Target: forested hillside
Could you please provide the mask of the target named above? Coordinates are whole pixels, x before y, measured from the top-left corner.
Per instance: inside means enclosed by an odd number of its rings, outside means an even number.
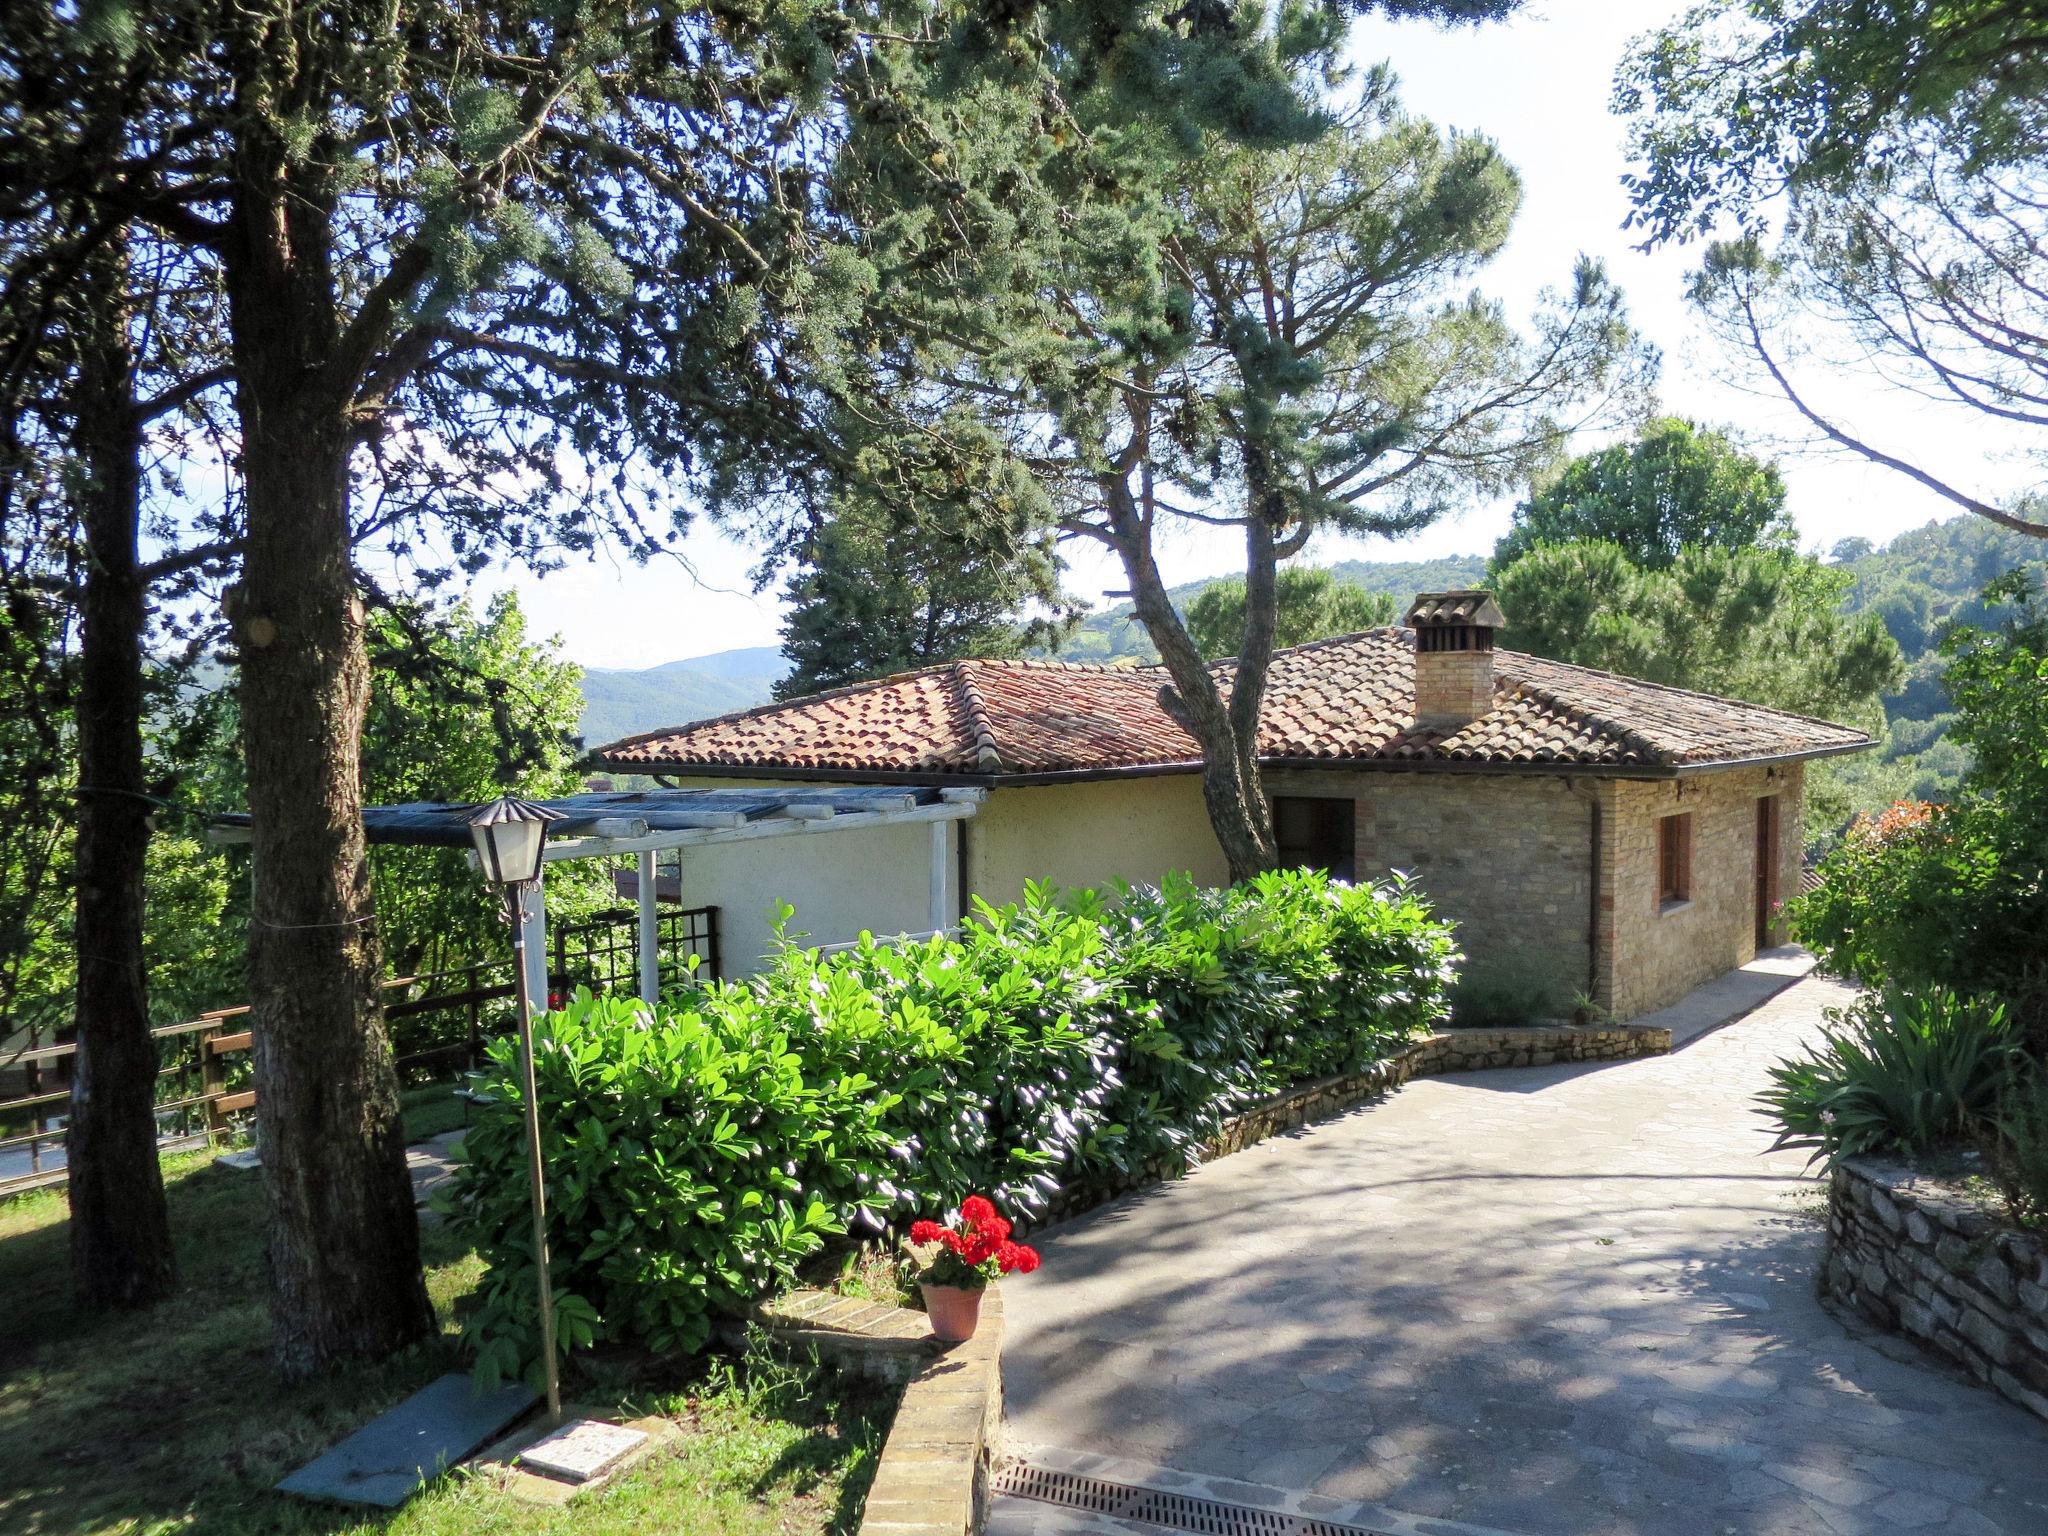
[[[1967,762],[1964,752],[1947,738],[1951,708],[1941,682],[1943,659],[1937,647],[1943,626],[1950,621],[1981,623],[1986,616],[1979,594],[1990,580],[2025,563],[2039,575],[2048,574],[2041,542],[1968,516],[1927,524],[1878,547],[1863,538],[1842,541],[1831,555],[1856,575],[1848,606],[1878,613],[1905,655],[1908,671],[1901,691],[1885,699],[1891,738],[1878,753],[1842,766],[1841,777],[1860,802],[1883,803],[1899,798],[1946,798]]]
[[[580,729],[587,746],[595,747],[635,734],[745,708],[768,700],[775,682],[790,669],[779,647],[762,646],[731,650],[640,669],[587,668],[583,677],[584,703]]]

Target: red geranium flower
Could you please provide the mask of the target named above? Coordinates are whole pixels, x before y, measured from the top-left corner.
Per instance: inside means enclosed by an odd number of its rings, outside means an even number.
[[[1009,1239],[1014,1228],[985,1196],[974,1195],[961,1203],[961,1225],[952,1228],[927,1219],[912,1223],[909,1240],[916,1245],[934,1244],[941,1251],[924,1265],[920,1278],[930,1283],[979,1289],[1002,1273],[1030,1273],[1040,1266],[1037,1251]]]

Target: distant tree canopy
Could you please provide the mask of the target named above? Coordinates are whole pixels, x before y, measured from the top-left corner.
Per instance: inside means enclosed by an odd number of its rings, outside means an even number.
[[[1510,625],[1504,642],[1535,654],[1804,713],[1881,726],[1880,696],[1899,682],[1900,651],[1875,615],[1847,615],[1842,609],[1855,580],[1848,570],[1798,554],[1777,466],[1741,450],[1726,435],[1668,416],[1649,423],[1637,439],[1578,457],[1516,511],[1513,528],[1497,547],[1489,575]]]
[[[1600,539],[1620,546],[1635,563],[1650,568],[1671,567],[1684,547],[1714,545],[1737,550],[1764,543],[1790,549],[1797,535],[1786,509],[1786,489],[1777,465],[1744,452],[1725,434],[1673,416],[1650,421],[1636,438],[1573,459],[1514,511],[1512,527],[1496,548],[1495,564],[1504,566],[1538,544]]]
[[[1808,714],[1882,728],[1881,698],[1903,675],[1899,649],[1875,614],[1846,615],[1840,607],[1854,579],[1848,573],[1797,553],[1769,548],[1688,547],[1667,567],[1642,566],[1611,541],[1538,545],[1499,572],[1493,584],[1509,625],[1502,643],[1534,654]]]
[[[1343,580],[1326,567],[1285,566],[1277,572],[1274,644],[1282,648],[1393,623],[1396,604],[1390,594],[1370,591]],[[1212,660],[1233,656],[1243,634],[1246,587],[1243,577],[1229,577],[1205,587],[1186,608],[1185,621],[1188,633],[1205,658]]]
[[[969,656],[1003,657],[1054,644],[1072,629],[1076,608],[1061,591],[1059,562],[1051,529],[1029,524],[1032,490],[998,483],[981,503],[966,512],[936,502],[891,509],[872,495],[848,494],[810,542],[802,569],[791,583],[783,649],[793,668],[774,688],[777,698],[789,698],[848,683]]]

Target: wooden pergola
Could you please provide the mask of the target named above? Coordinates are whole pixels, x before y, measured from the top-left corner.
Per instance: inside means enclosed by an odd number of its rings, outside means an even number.
[[[664,851],[696,847],[921,823],[930,825],[929,914],[933,931],[950,927],[958,920],[947,899],[948,873],[954,862],[954,824],[975,815],[987,791],[973,787],[852,786],[830,787],[675,789],[592,792],[538,802],[563,817],[550,824],[543,864],[576,859],[634,857],[637,863],[638,964],[639,996],[651,1003],[659,999],[659,971],[656,860]],[[370,843],[473,848],[468,822],[478,805],[424,802],[364,809],[365,834]],[[528,904],[522,935],[529,992],[537,1000],[547,996],[545,892]],[[247,842],[252,819],[244,813],[220,817],[208,831],[215,843]]]

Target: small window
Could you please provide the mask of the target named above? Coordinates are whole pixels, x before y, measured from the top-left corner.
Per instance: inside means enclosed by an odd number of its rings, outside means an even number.
[[[1345,799],[1275,796],[1272,803],[1279,862],[1282,867],[1319,869],[1346,881],[1355,879],[1355,803]]]
[[[1692,815],[1687,813],[1661,817],[1658,822],[1658,876],[1657,897],[1660,910],[1667,911],[1691,901]]]

